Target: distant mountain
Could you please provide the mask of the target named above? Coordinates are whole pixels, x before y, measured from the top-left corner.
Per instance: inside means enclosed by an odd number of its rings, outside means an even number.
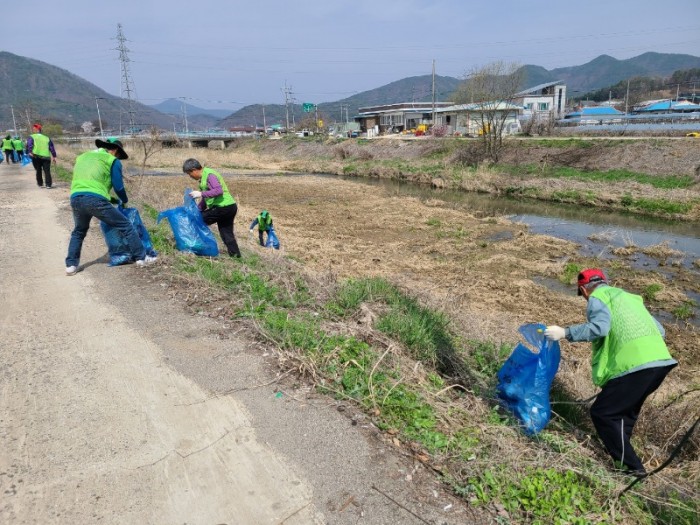
[[[4,106],[12,106],[19,129],[28,129],[29,124],[37,121],[59,123],[66,129],[77,130],[84,121],[93,121],[97,130],[101,118],[104,130],[126,130],[129,126],[129,108],[126,100],[113,96],[91,83],[65,70],[37,60],[16,55],[6,52],[0,52],[0,92]],[[150,107],[134,101],[132,108],[135,126],[145,129],[153,125],[166,129],[172,129],[177,120]],[[10,129],[14,127],[11,112],[3,110],[0,114],[0,129]]]
[[[183,117],[186,115],[187,117],[200,115],[213,117],[218,120],[222,119],[231,114],[231,110],[211,109],[205,109],[186,103],[180,100],[170,98],[158,104],[149,106],[163,113]]]
[[[0,52],[0,91],[5,107],[12,106],[18,126],[24,127],[35,121],[50,121],[62,124],[66,129],[77,130],[83,122],[90,121],[98,126],[98,106],[104,129],[119,131],[129,128],[129,110],[126,100],[109,94],[91,83],[67,71],[40,61],[15,55],[7,52]],[[632,77],[667,77],[677,70],[700,68],[700,57],[680,54],[665,54],[649,52],[627,60],[619,60],[607,55],[602,55],[586,64],[549,70],[537,65],[523,65],[524,88],[560,79],[567,85],[570,96],[612,85]],[[289,123],[315,125],[316,112],[303,114],[301,105],[249,105],[231,114],[221,110],[206,110],[186,103],[187,124],[181,100],[169,99],[155,106],[148,106],[133,101],[135,127],[146,129],[153,125],[165,130],[182,129],[196,130],[214,127],[227,128],[238,126],[285,124],[289,109]],[[432,75],[425,75],[406,78],[333,102],[318,104],[318,117],[327,124],[353,117],[361,107],[404,102],[431,102],[432,98]],[[462,80],[453,77],[435,76],[435,96],[438,101],[449,101]],[[0,130],[13,128],[12,116],[7,110],[0,113]]]
[[[354,95],[338,101],[318,104],[319,117],[329,124],[335,121],[342,121],[348,117],[351,121],[353,116],[357,114],[359,108],[382,104],[388,104],[406,102],[432,102],[432,74],[405,78],[377,88]],[[224,119],[218,126],[226,128],[236,126],[263,124],[263,114],[261,105],[251,105],[242,108]],[[446,101],[458,87],[462,80],[452,77],[435,75],[435,96],[437,101]],[[267,125],[276,124],[286,125],[286,109],[284,105],[265,105],[265,121]],[[290,105],[290,126],[292,122],[292,114],[295,123],[309,116],[302,113],[302,105]]]
[[[538,66],[528,65],[523,67],[524,72],[527,79],[527,86],[532,86],[552,81],[561,80],[566,84],[569,94],[576,91],[583,92],[591,91],[615,84],[620,81],[639,76],[656,77],[667,77],[677,70],[696,68],[700,67],[700,57],[682,54],[665,54],[650,52],[625,60],[619,60],[607,55],[602,55],[583,65],[559,68],[547,70]]]

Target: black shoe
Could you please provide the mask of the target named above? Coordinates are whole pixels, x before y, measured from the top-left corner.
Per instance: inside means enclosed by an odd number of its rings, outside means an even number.
[[[44,188],[48,189],[52,189],[52,186],[48,185]]]
[[[230,254],[229,256],[232,258],[240,259],[241,258],[241,254]]]

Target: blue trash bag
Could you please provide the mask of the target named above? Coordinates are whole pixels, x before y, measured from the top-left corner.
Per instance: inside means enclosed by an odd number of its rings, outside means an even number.
[[[195,201],[189,194],[192,190],[186,189],[184,195],[184,205],[160,212],[157,218],[157,224],[164,218],[168,220],[174,234],[177,250],[186,251],[202,256],[217,256],[219,252],[216,238],[204,221]]]
[[[279,249],[280,245],[279,240],[274,230],[274,227],[271,225],[269,230],[267,232],[267,237],[265,245],[266,248],[270,248]]]
[[[497,396],[502,405],[514,413],[521,423],[526,434],[531,435],[539,433],[549,422],[551,415],[549,395],[552,382],[558,370],[560,359],[560,348],[558,342],[548,341],[544,336],[545,324],[525,324],[518,329],[528,343],[537,351],[533,351],[520,342],[498,372]]]
[[[119,230],[103,222],[100,222],[101,229],[105,238],[108,248],[109,256],[109,261],[108,266],[116,266],[135,262],[131,253],[126,239]],[[144,246],[147,256],[156,257],[157,253],[153,247],[150,236],[141,219],[137,208],[125,208],[120,205],[116,208],[133,224]]]
[[[20,161],[20,158],[18,153],[15,149],[13,152],[13,161],[16,163]]]
[[[31,157],[29,155],[23,154],[22,157],[21,162],[22,166],[25,166],[31,163],[32,161]]]

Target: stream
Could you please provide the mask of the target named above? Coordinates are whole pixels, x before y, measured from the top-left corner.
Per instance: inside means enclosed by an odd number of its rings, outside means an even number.
[[[438,189],[409,182],[349,177],[340,177],[346,180],[368,185],[378,186],[396,195],[405,195],[423,200],[437,198],[452,204],[455,208],[481,212],[490,215],[504,215],[514,222],[527,225],[531,232],[569,240],[580,245],[579,252],[583,255],[609,260],[617,257],[611,251],[617,248],[635,246],[639,249],[627,258],[633,268],[641,270],[656,271],[667,279],[673,279],[673,267],[683,267],[700,282],[700,268],[694,263],[700,260],[700,224],[666,220],[616,212],[612,212],[581,206],[530,200],[521,200],[484,194],[445,189]],[[700,294],[687,288],[684,292],[692,308],[692,316],[686,321],[700,327]],[[577,290],[554,279],[542,278],[535,280],[539,284],[562,293],[575,295]],[[644,254],[641,250],[659,245],[675,252],[667,257],[655,257]],[[676,317],[670,312],[656,310],[656,316],[666,322],[676,322]],[[319,175],[323,177],[337,177],[333,175]]]

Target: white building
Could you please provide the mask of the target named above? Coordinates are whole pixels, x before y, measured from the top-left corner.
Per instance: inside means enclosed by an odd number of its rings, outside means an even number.
[[[562,81],[554,81],[529,88],[518,93],[514,96],[513,103],[523,106],[522,120],[528,120],[534,118],[538,121],[542,121],[550,119],[559,119],[564,117],[566,105],[566,87]]]

